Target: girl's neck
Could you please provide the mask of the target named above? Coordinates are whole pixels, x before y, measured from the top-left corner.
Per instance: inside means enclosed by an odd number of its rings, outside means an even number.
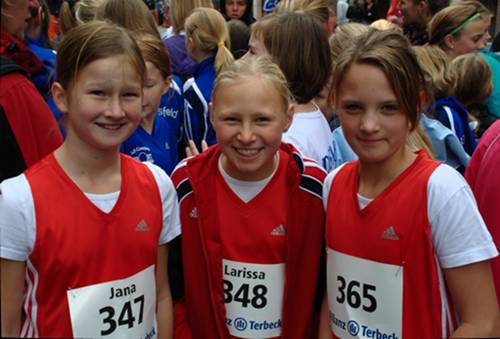
[[[317,110],[317,106],[311,101],[308,101],[310,102],[299,104],[297,103],[293,106],[295,106],[295,113],[302,113],[313,112]]]
[[[193,50],[190,55],[198,64],[210,57],[214,55],[213,54],[197,50]]]
[[[121,164],[118,145],[115,149],[105,150],[99,150],[68,134],[66,139],[62,146],[55,151],[55,157],[61,167],[77,186],[85,193],[104,194],[119,191],[121,186]]]
[[[148,115],[143,117],[140,124],[143,129],[149,134],[152,134],[154,122],[156,115],[156,113],[152,113]]]
[[[360,161],[358,193],[364,197],[369,198],[374,198],[384,191],[396,178],[410,166],[413,164],[417,156],[416,154],[412,152],[408,146],[404,145],[401,150],[396,153],[391,157],[382,163],[368,163]]]

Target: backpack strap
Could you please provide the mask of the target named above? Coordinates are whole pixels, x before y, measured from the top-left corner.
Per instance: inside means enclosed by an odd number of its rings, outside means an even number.
[[[3,76],[10,73],[14,72],[18,72],[22,74],[27,77],[29,77],[25,70],[19,65],[13,61],[3,56],[0,56],[0,76]]]

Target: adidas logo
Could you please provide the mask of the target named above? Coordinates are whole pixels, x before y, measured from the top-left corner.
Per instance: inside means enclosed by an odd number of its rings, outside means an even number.
[[[144,220],[145,219],[141,219],[141,221],[137,224],[136,229],[136,231],[140,232],[144,232],[149,231],[149,227],[148,226]]]
[[[273,229],[270,234],[274,236],[285,236],[286,234],[286,232],[284,227],[281,223],[280,225]]]
[[[381,238],[385,239],[394,240],[399,240],[399,238],[395,231],[394,227],[392,226],[390,226],[382,233]]]
[[[190,217],[193,218],[198,218],[197,208],[196,207],[192,209],[190,213]]]

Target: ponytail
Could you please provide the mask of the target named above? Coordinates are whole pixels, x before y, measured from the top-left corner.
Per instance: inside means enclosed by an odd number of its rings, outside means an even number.
[[[69,31],[71,29],[77,26],[77,23],[76,19],[74,15],[72,6],[70,6],[69,2],[65,0],[61,5],[60,10],[60,22],[61,32],[63,35]]]
[[[227,64],[234,62],[234,58],[229,49],[230,45],[228,29],[225,21],[222,15],[216,10],[209,8],[196,8],[186,20],[185,26],[186,36],[193,40],[194,48],[205,53],[215,54],[215,69],[218,74]]]
[[[215,57],[215,65],[216,73],[219,74],[227,65],[232,63],[233,61],[234,63],[234,58],[230,50],[230,45],[229,40],[224,41],[220,40],[217,46],[217,51]]]

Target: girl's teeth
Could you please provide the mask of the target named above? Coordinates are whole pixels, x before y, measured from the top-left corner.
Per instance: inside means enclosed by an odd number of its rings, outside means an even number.
[[[254,155],[258,153],[258,150],[241,149],[238,149],[238,152],[244,155]]]

